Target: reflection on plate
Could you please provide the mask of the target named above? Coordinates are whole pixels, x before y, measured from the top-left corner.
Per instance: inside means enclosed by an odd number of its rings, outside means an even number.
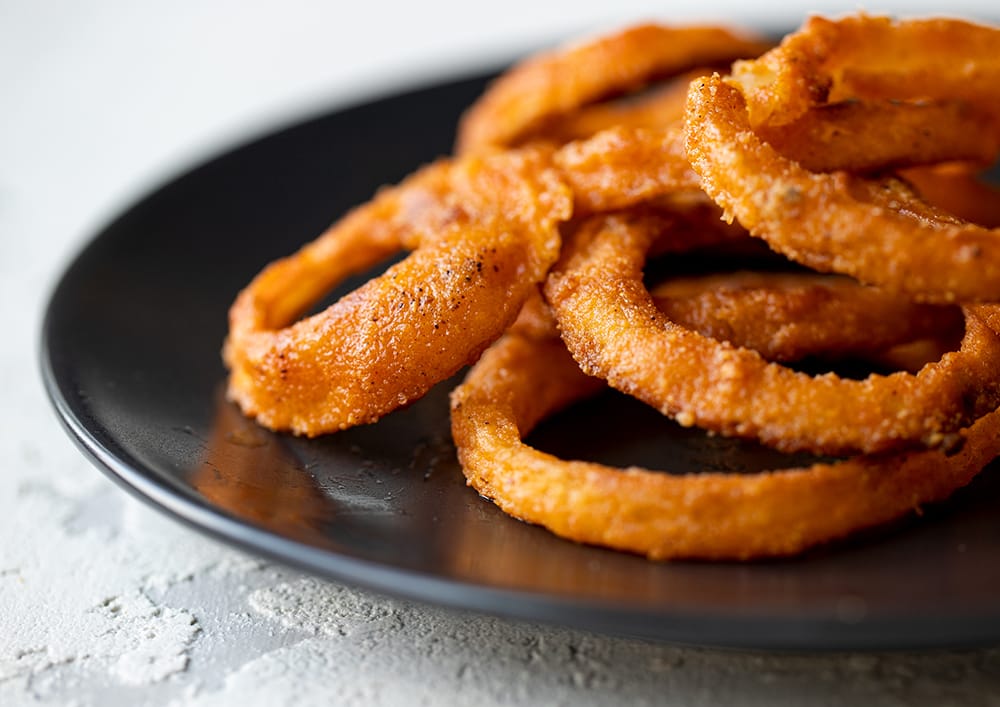
[[[264,263],[292,251],[382,184],[398,181],[417,166],[449,151],[457,115],[482,91],[484,77],[421,88],[296,125],[212,160],[148,196],[101,232],[69,268],[50,302],[43,334],[43,369],[49,393],[68,430],[97,465],[134,493],[197,529],[241,547],[323,576],[410,598],[518,618],[667,641],[745,647],[815,649],[969,645],[1000,640],[1000,473],[988,469],[971,488],[914,521],[792,560],[746,564],[656,563],[606,550],[575,545],[505,516],[466,487],[449,438],[447,394],[455,381],[442,383],[421,401],[374,424],[312,441],[269,433],[244,419],[222,396],[224,373],[218,356],[230,300]],[[709,438],[679,428],[624,397],[607,394],[614,414],[594,415],[585,404],[547,423],[530,440],[555,452],[660,468],[761,468],[769,452],[745,443]]]

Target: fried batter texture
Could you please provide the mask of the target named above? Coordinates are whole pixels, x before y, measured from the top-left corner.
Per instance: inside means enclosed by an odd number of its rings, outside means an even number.
[[[575,110],[603,99],[639,89],[660,78],[667,78],[706,65],[726,63],[739,58],[756,56],[769,47],[769,43],[751,34],[739,34],[721,27],[674,27],[650,23],[630,27],[618,32],[535,56],[502,75],[460,120],[455,152],[460,154],[517,145],[548,120],[565,116]]]
[[[895,20],[856,13],[839,19],[811,18],[777,45],[727,28],[642,24],[531,57],[498,78],[460,119],[454,156],[434,162],[345,215],[312,243],[267,267],[235,298],[222,355],[230,371],[227,396],[248,416],[271,429],[312,436],[370,423],[417,398],[467,365],[473,366],[451,397],[452,435],[468,485],[512,515],[574,541],[606,546],[656,559],[740,560],[790,555],[906,515],[970,482],[1000,451],[1000,193],[980,177],[1000,152],[1000,29],[955,20]],[[540,420],[611,385],[684,425],[761,442],[780,451],[845,457],[755,473],[672,473],[560,459],[527,446],[522,439]],[[368,271],[401,250],[410,254],[321,311],[310,311],[347,277]],[[858,376],[804,371],[847,358],[869,367]]]
[[[996,88],[1000,83],[1000,64],[995,60],[1000,52],[1000,32],[996,28],[952,18],[896,19],[859,13],[836,19],[811,16],[799,29],[785,36],[779,45],[756,59],[733,62],[732,81],[746,97],[748,121],[756,129],[766,125],[788,125],[820,105],[857,100],[866,102],[889,101],[904,109],[930,99],[959,100],[987,115],[999,116],[1000,100]],[[981,137],[989,144],[996,145],[996,122],[993,131]],[[944,132],[952,133],[950,125],[940,125]]]
[[[883,452],[907,447],[940,445],[959,429],[1000,405],[1000,338],[972,307],[966,309],[966,331],[960,348],[913,375],[903,372],[857,380],[845,379],[831,373],[815,377],[769,362],[756,351],[731,346],[676,324],[657,309],[641,277],[647,254],[653,243],[672,236],[658,214],[631,212],[598,216],[583,223],[564,244],[563,253],[547,279],[544,291],[570,352],[585,372],[607,380],[612,387],[646,402],[686,426],[696,425],[729,436],[752,437],[783,452],[804,451],[833,455]],[[679,238],[675,250],[691,246]],[[1000,310],[996,305],[980,305],[979,309]]]
[[[688,102],[687,151],[693,167],[702,176],[702,188],[733,217],[751,232],[788,257],[821,272],[837,272],[929,302],[997,301],[1000,297],[1000,233],[960,219],[925,202],[909,185],[895,177],[866,177],[852,172],[814,173],[780,154],[751,130],[742,93],[717,76],[694,81]]]
[[[708,337],[756,351],[767,361],[795,362],[810,357],[833,359],[870,356],[874,353],[929,339],[957,340],[964,331],[962,312],[959,307],[919,304],[894,294],[862,285],[848,278],[808,272],[738,272],[668,279],[649,291],[655,305],[670,321]]]
[[[230,369],[229,397],[266,427],[312,436],[370,422],[416,398],[475,359],[510,324],[558,255],[560,242],[557,225],[571,215],[571,194],[550,165],[547,153],[530,150],[435,163],[351,213],[296,254],[271,264],[239,295],[230,312],[230,331],[223,354]],[[294,320],[348,274],[364,271],[404,247],[414,251],[405,259],[319,313],[299,321]]]
[[[939,450],[857,457],[836,463],[752,474],[703,473],[678,476],[634,467],[618,469],[594,463],[562,460],[527,445],[521,440],[542,418],[603,388],[598,380],[583,374],[558,339],[535,339],[511,332],[488,350],[452,395],[452,433],[469,485],[514,517],[544,526],[561,537],[637,553],[659,560],[687,558],[733,560],[790,555],[915,511],[920,505],[942,499],[970,481],[1000,450],[1000,412],[989,413],[961,432],[961,451],[949,456]]]

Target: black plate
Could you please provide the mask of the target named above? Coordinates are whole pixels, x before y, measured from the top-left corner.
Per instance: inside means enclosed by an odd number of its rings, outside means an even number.
[[[639,558],[562,541],[543,530],[508,518],[465,486],[449,439],[446,382],[414,406],[370,426],[311,441],[268,433],[245,421],[221,396],[224,375],[219,356],[229,302],[262,265],[308,241],[345,209],[449,149],[457,116],[482,90],[484,77],[421,88],[296,125],[212,160],[156,191],[104,229],[70,266],[52,297],[43,332],[43,371],[49,394],[69,432],[99,467],[146,501],[207,534],[318,575],[428,602],[593,630],[676,642],[739,647],[817,649],[952,646],[997,642],[1000,632],[1000,473],[987,470],[973,486],[919,519],[793,560],[750,564],[652,563]],[[538,445],[565,454],[678,469],[759,467],[771,461],[769,453],[750,445],[685,432],[622,397],[607,396],[614,413],[596,414],[586,405],[550,422],[532,437]]]

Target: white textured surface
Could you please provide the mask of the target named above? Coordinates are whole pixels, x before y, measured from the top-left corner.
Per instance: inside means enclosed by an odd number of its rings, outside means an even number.
[[[547,4],[513,0],[490,7],[458,2],[315,4],[307,2],[90,2],[9,0],[0,4],[0,308],[5,334],[0,349],[0,704],[132,705],[429,704],[605,704],[613,702],[689,705],[1000,705],[1000,649],[915,655],[780,656],[678,648],[516,623],[414,605],[307,578],[220,546],[139,505],[92,469],[62,433],[42,393],[36,365],[39,317],[55,278],[90,232],[129,200],[202,154],[303,111],[318,110],[443,71],[465,70],[553,37],[666,13],[653,2]],[[727,17],[796,22],[801,14],[786,2],[781,16],[753,15],[749,3],[703,2],[675,10],[675,17],[709,19]],[[933,2],[872,4],[869,9],[934,11]],[[975,17],[991,5],[970,3],[947,9]],[[836,10],[852,6],[824,1],[807,9]]]

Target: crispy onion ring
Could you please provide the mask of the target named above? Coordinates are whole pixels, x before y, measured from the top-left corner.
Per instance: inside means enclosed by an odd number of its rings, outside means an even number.
[[[637,94],[633,94],[614,100],[600,102],[548,119],[542,126],[532,133],[532,141],[547,141],[558,145],[576,140],[585,139],[603,130],[622,127],[630,128],[662,129],[681,124],[685,114],[687,89],[692,80],[714,73],[711,68],[701,68],[687,72]]]
[[[688,210],[699,214],[693,223],[713,223],[714,241],[746,237],[742,229],[722,228],[717,219],[718,208],[696,188],[699,179],[685,160],[682,132],[618,129],[567,146],[557,152],[542,147],[434,164],[354,211],[297,254],[268,266],[240,295],[232,307],[224,358],[231,371],[228,396],[265,426],[312,436],[369,422],[415,398],[474,359],[504,329],[555,258],[559,244],[555,226],[570,215],[641,202],[687,189]],[[366,270],[402,248],[416,251],[411,257],[316,316],[290,324],[347,275]],[[353,332],[353,344],[335,335],[337,331]],[[486,270],[464,271],[485,264]]]
[[[658,284],[649,291],[656,307],[674,322],[695,332],[741,347],[753,349],[768,361],[792,362],[814,357],[832,361],[843,359],[866,361],[884,368],[915,371],[953,349],[964,331],[964,319],[958,306],[919,305],[843,278],[806,273],[740,271],[731,273],[672,278]],[[529,297],[509,331],[535,338],[558,336],[558,326],[547,303],[539,292]],[[739,239],[728,241],[728,233],[716,232],[717,246],[740,245]],[[680,222],[673,228],[699,228],[697,222]]]
[[[607,97],[638,89],[653,80],[681,73],[700,66],[718,64],[742,57],[756,56],[771,45],[758,39],[740,35],[720,27],[670,27],[654,24],[644,24],[627,28],[620,32],[532,57],[502,75],[461,118],[455,150],[460,154],[516,144],[550,118],[566,114],[580,107]]]
[[[272,263],[239,295],[230,311],[230,332],[223,353],[231,372],[227,395],[264,426],[311,436],[369,422],[425,393],[430,387],[472,361],[509,325],[556,258],[560,247],[558,224],[571,214],[571,194],[550,165],[550,155],[545,151],[527,150],[433,164],[349,214],[293,256]],[[319,314],[291,323],[347,275],[367,269],[400,249],[414,250],[406,259],[347,295]]]
[[[951,19],[893,21],[889,18],[859,14],[835,20],[813,17],[773,49],[754,59],[734,62],[729,80],[746,98],[749,124],[762,139],[812,171],[843,169],[865,171],[960,160],[992,164],[1000,149],[1000,98],[995,87],[1000,84],[1000,32],[993,28]]]
[[[949,456],[939,450],[857,457],[837,463],[751,474],[711,473],[677,476],[634,467],[617,469],[594,463],[562,460],[527,446],[522,439],[543,417],[602,388],[601,382],[582,373],[558,338],[538,339],[511,333],[487,350],[451,397],[452,433],[468,484],[512,516],[544,527],[564,538],[646,555],[652,559],[693,558],[723,560],[791,555],[862,529],[888,522],[919,509],[921,505],[943,499],[968,482],[1000,451],[1000,413],[987,414],[961,433],[961,450]]]
[[[660,130],[621,127],[604,130],[588,139],[569,143],[556,152],[553,159],[574,194],[575,214],[607,211],[627,207],[680,191],[700,192],[700,178],[687,161],[683,130],[679,128]]]
[[[684,72],[705,65],[724,73],[732,58],[758,55],[766,45],[719,28],[644,25],[530,59],[500,78],[463,117],[456,146],[464,156],[429,166],[350,213],[312,244],[263,270],[233,304],[224,356],[230,371],[228,397],[266,426],[312,436],[367,422],[411,401],[487,350],[452,397],[452,432],[468,482],[510,513],[580,542],[605,545],[658,558],[740,559],[786,555],[901,516],[966,484],[1000,449],[1000,306],[971,303],[1000,300],[1000,216],[980,202],[973,171],[994,160],[1000,147],[1000,31],[951,21],[899,22],[861,16],[835,22],[815,19],[758,60],[740,62],[732,79],[699,78],[678,107]],[[606,386],[602,378],[685,424],[758,440],[782,450],[859,456],[837,463],[752,474],[673,475],[556,459],[526,446],[521,437],[546,415]],[[818,270],[848,273],[885,290],[821,276],[730,275],[668,283],[650,293],[642,279],[646,257],[695,248],[738,250],[766,244]],[[776,362],[846,355],[905,367],[907,372],[858,380],[797,372]],[[297,321],[345,276],[366,270],[400,250],[411,255],[318,314]]]
[[[873,453],[920,445],[935,446],[951,443],[955,432],[1000,404],[1000,339],[991,325],[1000,323],[1000,306],[965,307],[966,332],[960,348],[913,374],[901,372],[859,380],[843,379],[831,373],[813,377],[765,360],[757,352],[730,346],[675,324],[657,310],[641,276],[652,243],[670,236],[660,215],[628,212],[592,218],[581,225],[564,243],[562,256],[545,281],[544,291],[569,350],[586,373],[606,379],[612,387],[638,398],[687,426],[696,425],[728,436],[753,437],[781,451],[809,451],[821,454]],[[690,248],[689,234],[680,234],[675,249]]]
[[[791,123],[774,126],[766,124],[754,128],[757,135],[784,156],[793,159],[806,169],[817,172],[843,170],[855,172],[869,172],[941,163],[947,161],[963,161],[988,164],[996,157],[999,143],[989,135],[996,130],[996,119],[959,101],[935,100],[906,105],[895,102],[865,103],[854,101],[817,106]]]
[[[785,37],[780,45],[751,61],[735,61],[731,77],[746,97],[750,124],[756,129],[764,125],[784,125],[794,122],[818,105],[855,99],[921,102],[930,99],[964,101],[995,117],[1000,116],[1000,96],[996,89],[1000,82],[1000,31],[994,28],[950,18],[897,20],[860,13],[835,20],[812,16],[799,30]],[[996,140],[997,122],[992,133],[979,137]]]
[[[1000,232],[965,222],[924,202],[901,180],[889,178],[870,179],[847,173],[818,174],[810,172],[761,141],[750,129],[742,93],[716,76],[693,82],[688,99],[687,153],[695,170],[702,176],[702,188],[754,235],[765,239],[772,248],[816,270],[838,272],[929,302],[1000,300]]]
[[[788,362],[816,356],[828,359],[860,357],[919,340],[936,339],[959,341],[964,324],[960,309],[954,306],[922,305],[842,277],[806,272],[737,272],[667,279],[650,290],[655,306],[672,321],[705,336],[757,351],[765,360]]]

